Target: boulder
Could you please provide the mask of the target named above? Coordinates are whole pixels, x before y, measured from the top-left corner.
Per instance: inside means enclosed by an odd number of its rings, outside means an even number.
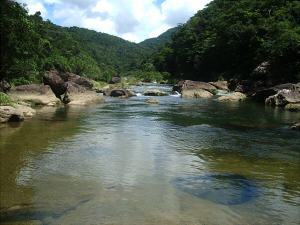
[[[241,75],[235,75],[231,80],[230,78],[229,85],[229,89],[233,91],[234,90],[236,89],[239,84],[241,79]]]
[[[222,96],[216,99],[216,101],[224,102],[225,101],[241,101],[246,99],[247,98],[246,95],[245,95],[242,93],[238,92],[234,92],[234,93],[227,95]]]
[[[89,91],[77,84],[71,81],[67,81],[69,82],[66,82],[67,86],[67,89],[63,101],[69,105],[86,105],[96,103],[101,103],[105,102],[105,101],[102,95],[92,91]]]
[[[227,81],[221,81],[223,82],[217,81],[219,82],[209,82],[209,84],[213,85],[215,87],[219,90],[229,91],[228,85]]]
[[[15,104],[14,107],[22,113],[24,117],[31,117],[36,114],[36,110],[32,108],[31,107],[30,105],[22,102],[18,102],[18,104]]]
[[[33,103],[36,105],[56,105],[57,102],[60,101],[55,95],[49,85],[44,85],[40,86],[35,84],[30,85],[14,86],[10,88],[10,89],[7,93],[12,100],[28,101]]]
[[[293,130],[297,130],[300,131],[300,117],[299,119],[293,122],[289,127],[289,128]]]
[[[44,75],[43,76],[43,81],[45,85],[49,85],[56,96],[56,97],[60,99],[61,98],[60,96],[64,94],[66,90],[67,86],[63,79],[58,75],[56,70],[52,70],[50,71],[46,71]]]
[[[9,83],[3,79],[3,80],[0,81],[0,91],[6,93],[7,93],[7,92],[11,87]]]
[[[250,91],[250,87],[248,86],[242,85],[238,85],[235,90],[235,92],[246,93]]]
[[[166,92],[159,90],[155,89],[153,90],[148,90],[144,92],[144,95],[147,96],[167,96],[170,94]]]
[[[290,103],[288,104],[283,108],[290,111],[293,111],[300,112],[300,103]]]
[[[254,80],[258,80],[265,79],[269,76],[271,76],[270,71],[270,62],[264,62],[262,63],[255,69],[254,70],[251,74],[251,78]]]
[[[182,98],[188,99],[193,98],[208,98],[213,97],[213,94],[203,89],[200,89],[196,90],[182,90],[181,94]]]
[[[150,100],[146,101],[146,103],[154,104],[158,104],[159,103],[158,99],[148,99]]]
[[[300,88],[295,86],[293,89],[283,89],[277,92],[277,94],[270,96],[265,100],[265,104],[268,105],[281,106],[285,106],[290,103],[300,103]]]
[[[265,102],[268,97],[274,95],[276,95],[278,92],[279,91],[284,89],[291,90],[298,86],[300,86],[300,83],[296,84],[296,85],[291,83],[287,83],[285,84],[281,84],[273,87],[267,88],[262,88],[257,90],[252,94],[252,98],[254,101],[261,102]]]
[[[119,86],[115,86],[107,89],[104,89],[102,90],[104,95],[115,97],[125,97],[123,98],[135,96],[137,95],[131,91],[128,90]]]
[[[19,110],[11,106],[0,106],[0,123],[3,123],[11,121],[22,121],[24,120],[24,116],[22,112]]]
[[[181,93],[182,93],[183,90],[187,91],[188,90],[197,90],[202,89],[211,92],[217,91],[217,88],[210,84],[205,82],[196,81],[186,80],[181,80],[183,81],[179,81],[173,88],[173,91],[177,91]]]
[[[88,79],[89,78],[82,77],[78,75],[74,74],[69,74],[68,81],[71,81],[87,89],[91,89],[93,87],[93,83],[92,80]]]
[[[119,77],[112,77],[110,81],[109,80],[109,84],[116,84],[121,82],[121,77],[117,76]]]

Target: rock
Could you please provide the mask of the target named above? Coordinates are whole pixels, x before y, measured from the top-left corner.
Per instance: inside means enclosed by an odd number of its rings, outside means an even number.
[[[231,80],[230,78],[229,85],[229,89],[233,91],[234,90],[236,89],[240,82],[241,76],[242,75],[235,75]]]
[[[156,99],[151,99],[147,101],[146,102],[146,103],[157,104],[160,102]]]
[[[40,86],[35,84],[30,84],[32,85],[26,85],[10,87],[12,88],[7,93],[12,100],[17,100],[33,102],[36,105],[56,105],[57,102],[60,101],[55,95],[51,89],[49,85],[44,85]]]
[[[209,82],[209,84],[213,85],[215,87],[219,90],[222,90],[229,91],[228,85],[227,81],[221,81],[223,82],[217,81],[219,82]]]
[[[251,74],[251,78],[254,80],[258,80],[265,79],[268,77],[266,76],[271,76],[269,69],[270,67],[270,62],[264,62],[262,63],[255,69],[254,70]]]
[[[255,101],[260,102],[265,102],[268,97],[274,95],[275,95],[279,92],[278,91],[285,89],[292,90],[293,88],[294,90],[295,84],[289,83],[285,83],[287,84],[282,84],[269,88],[264,88],[256,90],[252,95],[252,99]],[[299,83],[295,85],[300,87],[300,83]]]
[[[250,91],[250,87],[249,86],[239,85],[238,85],[235,90],[235,92],[246,93]]]
[[[217,88],[210,84],[205,82],[196,81],[186,80],[181,80],[183,81],[179,81],[173,88],[173,91],[177,91],[181,93],[184,90],[197,90],[202,89],[211,92],[213,92],[217,90]]]
[[[167,96],[170,94],[166,92],[159,90],[155,89],[153,90],[148,90],[144,92],[144,95],[147,96]]]
[[[300,132],[300,117],[299,119],[293,122],[289,127],[290,129],[295,130],[299,130]]]
[[[117,97],[125,97],[123,98],[135,96],[137,95],[131,91],[126,90],[128,89],[122,88],[119,86],[114,86],[116,87],[112,87],[107,89],[103,89],[103,94],[108,96]]]
[[[36,114],[36,110],[31,108],[30,106],[21,104],[17,103],[19,104],[15,104],[14,107],[22,113],[23,113],[24,117],[31,117]]]
[[[277,94],[270,96],[265,100],[265,104],[268,105],[281,106],[285,106],[290,103],[300,103],[300,88],[295,86],[292,90],[290,89],[283,89],[277,92]]]
[[[10,121],[22,121],[24,120],[24,116],[23,113],[19,110],[11,106],[0,106],[0,123],[4,123]]]
[[[213,97],[213,94],[207,91],[202,89],[197,89],[199,90],[182,90],[181,94],[182,98],[188,99],[193,98],[208,98]]]
[[[119,77],[112,77],[110,81],[109,80],[109,84],[116,84],[121,82],[121,77],[117,76]]]
[[[79,75],[74,74],[67,72],[63,72],[56,70],[50,70],[52,71],[48,71],[44,74],[53,74],[59,76],[64,82],[71,81],[87,89],[91,89],[93,86],[93,81],[87,78],[79,76]]]
[[[222,96],[216,99],[216,101],[221,101],[219,102],[228,101],[241,101],[246,99],[247,98],[246,95],[245,95],[242,93],[238,92],[234,92],[234,93],[228,95]]]
[[[43,81],[45,85],[49,85],[56,96],[56,97],[60,99],[61,98],[60,96],[64,94],[66,90],[67,86],[65,82],[63,81],[61,77],[57,75],[57,71],[56,70],[52,70],[50,71],[46,71],[44,75],[43,76]]]
[[[91,89],[93,87],[93,83],[91,79],[85,78],[75,74],[69,74],[68,81],[71,81],[87,89]]]
[[[0,91],[6,93],[7,93],[7,92],[11,87],[9,83],[3,79],[2,81],[1,79],[0,86]]]
[[[283,108],[290,111],[294,111],[298,112],[296,111],[300,112],[300,103],[290,103],[288,104]]]
[[[86,105],[96,103],[101,103],[105,102],[105,101],[102,95],[92,91],[89,91],[77,84],[71,81],[67,81],[69,82],[66,82],[67,86],[67,88],[64,99],[63,101],[69,105]]]

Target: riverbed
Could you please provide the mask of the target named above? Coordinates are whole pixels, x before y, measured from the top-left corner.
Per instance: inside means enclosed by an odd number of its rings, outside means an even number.
[[[172,86],[151,84],[147,86],[132,86],[132,90],[137,93],[137,97],[125,98],[105,97],[105,103],[83,107],[49,107],[37,108],[36,116],[21,123],[17,122],[1,125],[0,139],[1,155],[1,224],[265,224],[300,224],[300,136],[299,132],[289,130],[288,125],[299,117],[299,113],[248,101],[238,102],[217,102],[213,100],[223,93],[209,99],[184,99],[177,93],[171,93]],[[143,95],[143,90],[158,89],[169,92],[169,96],[152,97]],[[159,99],[159,104],[146,103],[151,98]]]

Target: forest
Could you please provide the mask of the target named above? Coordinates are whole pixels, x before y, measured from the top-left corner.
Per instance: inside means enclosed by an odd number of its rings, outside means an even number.
[[[182,79],[188,79],[206,81],[228,80],[238,74],[247,79],[251,73],[260,63],[267,61],[271,63],[272,72],[278,77],[286,81],[300,81],[299,61],[300,55],[300,1],[266,0],[214,0],[203,9],[199,11],[184,24],[169,30],[156,38],[148,39],[138,44],[127,41],[115,36],[78,27],[63,27],[53,24],[50,20],[44,21],[39,11],[30,16],[25,4],[7,0],[1,0],[1,18],[0,22],[1,36],[1,66],[0,70],[1,78],[6,80],[12,85],[18,85],[35,83],[42,84],[42,76],[47,70],[54,69],[77,74],[94,80],[108,82],[114,75],[129,76],[145,81],[158,81],[167,80],[171,82]]]

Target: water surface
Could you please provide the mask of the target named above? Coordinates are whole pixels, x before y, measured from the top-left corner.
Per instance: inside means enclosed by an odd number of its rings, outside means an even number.
[[[209,99],[183,99],[176,95],[154,97],[159,99],[160,104],[147,104],[147,100],[153,97],[142,96],[142,91],[149,89],[161,89],[171,93],[171,87],[166,85],[132,87],[139,96],[128,99],[122,99],[106,97],[106,103],[87,107],[39,108],[37,116],[22,123],[12,123],[1,126],[1,224],[8,224],[152,224],[300,224],[300,188],[299,167],[300,161],[299,132],[288,130],[288,125],[299,117],[299,113],[292,112],[251,102],[220,103]]]

